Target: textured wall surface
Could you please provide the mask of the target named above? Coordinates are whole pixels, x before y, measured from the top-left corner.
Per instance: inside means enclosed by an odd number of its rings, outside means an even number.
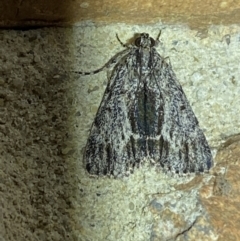
[[[210,27],[206,30],[192,30],[186,26],[157,24],[153,25],[130,25],[122,24],[100,25],[81,23],[78,27],[60,28],[47,28],[23,31],[5,30],[0,31],[0,74],[0,133],[1,137],[0,178],[0,212],[2,219],[0,229],[0,239],[5,241],[48,240],[140,241],[179,240],[240,240],[239,209],[239,150],[240,114],[239,108],[240,80],[239,58],[240,54],[240,27],[235,25]],[[207,174],[196,176],[192,175],[180,177],[162,174],[147,164],[128,177],[122,179],[102,178],[91,178],[85,170],[83,162],[83,152],[91,125],[105,90],[107,82],[107,73],[104,71],[96,75],[82,76],[73,73],[72,70],[90,71],[103,66],[110,58],[123,49],[115,37],[116,32],[122,41],[126,42],[139,32],[148,32],[153,38],[157,35],[162,28],[161,43],[158,48],[160,55],[168,57],[205,134],[214,153],[220,149],[215,159],[215,167]],[[223,145],[229,136],[233,136]]]
[[[154,0],[137,0],[103,0],[99,1],[91,0],[60,1],[54,0],[43,0],[39,1],[27,0],[4,0],[0,2],[0,26],[4,27],[11,26],[35,26],[60,25],[70,23],[74,23],[85,20],[89,20],[95,22],[114,23],[118,22],[136,24],[145,23],[156,23],[160,21],[173,24],[179,23],[186,24],[194,28],[203,28],[212,24],[234,24],[240,22],[240,1],[218,0],[213,1],[207,0],[188,0],[184,1],[180,0]]]

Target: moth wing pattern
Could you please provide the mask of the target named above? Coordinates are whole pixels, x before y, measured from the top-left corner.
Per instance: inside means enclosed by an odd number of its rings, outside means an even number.
[[[212,165],[212,157],[211,152],[205,137],[192,110],[179,82],[178,82],[170,64],[159,54],[155,48],[155,42],[147,33],[142,33],[135,43],[117,63],[113,71],[100,106],[91,129],[84,156],[86,163],[86,168],[89,173],[93,175],[105,175],[122,176],[137,167],[147,159],[164,170],[176,173],[187,173],[192,172],[197,173],[208,171]]]
[[[154,79],[158,76],[158,87],[154,88],[157,94],[159,103],[157,112],[158,114],[158,122],[156,126],[158,134],[157,139],[158,147],[157,144],[153,145],[159,149],[153,150],[153,158],[163,169],[177,173],[187,173],[191,172],[198,173],[208,171],[212,165],[212,154],[206,139],[202,130],[200,129],[198,121],[186,97],[184,92],[173,71],[171,65],[167,63],[163,59],[162,63],[158,55],[155,62],[159,64],[154,69],[153,73],[150,77]]]
[[[125,155],[122,155],[132,134],[131,129],[131,125],[128,118],[128,111],[130,107],[129,102],[130,98],[129,94],[134,93],[134,86],[129,85],[128,77],[129,73],[124,63],[118,65],[112,75],[105,92],[102,101],[95,118],[87,144],[85,153],[86,167],[90,174],[101,175],[113,174],[115,176],[125,172],[130,167],[134,165],[136,161],[130,164],[128,159],[124,161]]]

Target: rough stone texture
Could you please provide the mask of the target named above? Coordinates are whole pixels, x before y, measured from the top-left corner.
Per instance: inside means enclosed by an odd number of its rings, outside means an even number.
[[[213,190],[209,191],[209,198],[204,198],[207,196],[203,194],[203,203],[208,211],[209,217],[212,224],[218,231],[219,236],[218,239],[219,241],[232,240],[240,240],[240,205],[239,201],[240,197],[240,135],[236,135],[228,139],[224,144],[218,153],[216,157],[216,166],[214,169],[214,177],[211,182],[213,183],[208,186]]]
[[[66,57],[71,53],[67,47],[68,43],[64,35],[68,31],[45,29],[41,30],[19,31],[0,31],[0,38],[0,77],[0,96],[1,100],[0,115],[0,137],[1,141],[0,148],[1,155],[0,160],[0,214],[1,220],[0,239],[5,241],[14,240],[73,240],[70,234],[73,225],[70,211],[72,206],[72,199],[74,195],[74,174],[69,170],[74,169],[74,164],[67,159],[68,152],[65,156],[62,152],[66,141],[70,139],[68,128],[68,121],[70,110],[70,105],[68,95],[68,84],[69,78],[66,71],[68,65]]]
[[[24,31],[0,31],[0,134],[1,138],[0,181],[0,240],[8,241],[37,240],[121,241],[192,240],[239,240],[239,173],[239,139],[236,135],[221,146],[226,137],[239,133],[240,126],[239,95],[240,91],[239,54],[239,27],[234,25],[228,26],[213,26],[206,31],[197,31],[178,25],[128,25],[120,24],[104,26],[82,23],[79,27],[39,29]],[[100,67],[123,48],[115,38],[116,31],[122,41],[126,42],[133,37],[134,33],[147,32],[156,37],[160,29],[162,29],[161,43],[158,49],[163,56],[169,56],[172,66],[203,129],[214,153],[218,148],[222,148],[215,160],[216,165],[209,174],[197,176],[190,175],[181,177],[165,175],[147,164],[128,177],[122,179],[100,178],[91,178],[85,171],[82,158],[89,130],[103,95],[107,82],[107,73],[103,72],[93,76],[80,76],[71,72],[72,69],[87,71]]]
[[[217,0],[213,1],[205,0],[176,0],[172,1],[164,0],[137,0],[100,0],[102,1],[90,0],[61,1],[53,0],[42,0],[38,1],[30,0],[2,0],[0,3],[0,26],[4,27],[11,26],[16,26],[20,27],[27,26],[40,26],[59,25],[78,22],[84,20],[88,20],[96,22],[113,23],[126,23],[137,24],[156,23],[160,21],[174,24],[182,23],[187,24],[193,28],[202,28],[207,27],[212,24],[233,24],[239,22],[240,8],[240,2],[229,0]]]

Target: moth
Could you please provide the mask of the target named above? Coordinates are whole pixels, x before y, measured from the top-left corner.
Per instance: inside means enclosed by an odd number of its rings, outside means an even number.
[[[198,121],[169,62],[157,52],[156,47],[159,42],[160,33],[155,40],[146,33],[141,33],[136,38],[133,44],[127,45],[123,44],[117,36],[118,40],[126,49],[118,54],[103,67],[92,72],[76,72],[82,74],[95,74],[112,65],[114,65],[110,78],[101,103],[92,126],[85,150],[84,156],[86,168],[90,174],[99,176],[110,175],[117,177],[126,175],[138,167],[147,160],[164,171],[182,174],[185,173],[199,173],[208,171],[213,164],[211,151],[202,130],[200,129]]]

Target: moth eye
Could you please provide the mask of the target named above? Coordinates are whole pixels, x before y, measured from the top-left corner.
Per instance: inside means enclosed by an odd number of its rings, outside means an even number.
[[[138,37],[135,41],[135,45],[138,47],[140,47],[141,41],[141,37]]]
[[[150,37],[151,44],[150,47],[156,46],[155,45],[155,40],[154,39]]]

